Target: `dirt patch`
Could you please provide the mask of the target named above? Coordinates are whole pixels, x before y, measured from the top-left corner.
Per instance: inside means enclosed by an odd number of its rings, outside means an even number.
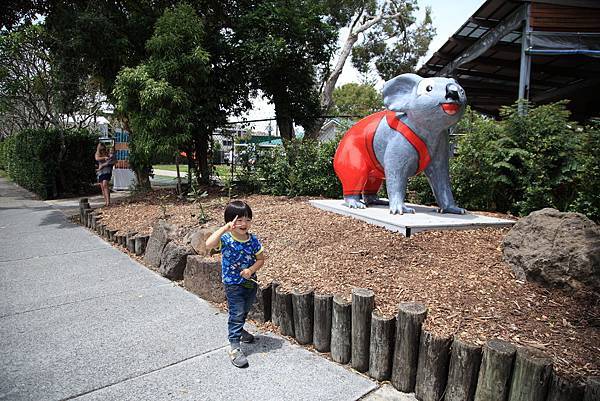
[[[253,209],[254,216],[252,230],[262,240],[268,259],[267,264],[259,273],[259,280],[264,283],[276,280],[288,289],[311,287],[320,292],[341,294],[349,298],[353,287],[370,288],[376,293],[376,308],[384,314],[395,315],[399,302],[420,301],[429,307],[425,328],[441,334],[454,334],[481,345],[488,339],[499,338],[518,344],[538,348],[552,355],[557,372],[572,377],[600,374],[600,306],[598,300],[589,294],[573,295],[516,280],[510,269],[502,260],[500,244],[508,229],[487,229],[419,233],[409,238],[360,221],[314,208],[303,198],[288,199],[284,197],[251,196],[246,199]],[[138,198],[104,209],[103,221],[114,229],[150,233],[152,225],[165,214],[170,223],[178,226],[180,237],[201,226],[222,224],[222,215],[227,199],[215,193],[202,200],[203,209],[209,219],[208,223],[200,224],[201,211],[198,205],[178,200],[166,190]]]

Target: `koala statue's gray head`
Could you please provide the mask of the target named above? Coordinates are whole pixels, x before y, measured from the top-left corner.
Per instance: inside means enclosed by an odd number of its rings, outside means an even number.
[[[435,129],[444,129],[456,123],[463,115],[466,103],[466,97],[464,89],[452,78],[435,77],[431,78],[423,78],[415,74],[402,74],[386,82],[383,89],[383,97],[386,108],[393,111],[405,113],[414,124]]]

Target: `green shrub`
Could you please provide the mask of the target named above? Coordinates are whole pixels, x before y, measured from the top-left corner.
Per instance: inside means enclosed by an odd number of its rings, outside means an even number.
[[[583,129],[570,120],[565,101],[534,107],[527,105],[528,115],[518,115],[518,105],[501,109],[502,121],[497,121],[469,111],[459,124],[458,156],[451,160],[451,173],[453,189],[458,204],[468,209],[508,211],[518,215],[526,215],[533,211],[546,207],[552,207],[562,211],[572,210],[581,212],[598,221],[599,214],[600,172],[598,157],[600,149],[599,123],[593,123]]]
[[[600,120],[592,120],[582,133],[582,145],[579,150],[578,157],[580,167],[577,182],[578,189],[576,198],[569,208],[569,210],[579,212],[598,222],[600,221]]]
[[[526,215],[533,211],[546,207],[552,207],[562,211],[566,210],[575,199],[577,195],[576,180],[579,173],[579,162],[577,155],[583,143],[582,130],[576,128],[576,124],[568,120],[570,115],[566,107],[566,101],[534,107],[529,107],[528,115],[519,115],[517,106],[502,109],[501,114],[504,119],[503,125],[507,136],[523,151],[522,164],[516,166],[519,171],[517,187],[521,189],[522,197],[515,196],[515,205],[517,212],[521,215]]]
[[[521,167],[527,152],[520,149],[513,139],[507,136],[501,124],[490,118],[468,110],[464,117],[459,123],[457,129],[457,156],[451,159],[450,170],[454,195],[459,205],[472,210],[489,210],[510,211],[515,203],[519,198],[517,185]]]
[[[43,199],[52,199],[60,194],[73,193],[78,193],[87,188],[94,182],[95,174],[93,157],[95,150],[95,137],[86,131],[79,131],[65,132],[54,129],[22,130],[5,140],[2,149],[4,164],[8,174],[15,182],[37,194]]]
[[[293,140],[286,147],[280,146],[260,153],[256,167],[256,171],[260,184],[261,193],[276,195],[297,196],[305,195],[333,197],[340,197],[342,192],[340,183],[333,169],[333,158],[339,139],[324,143],[320,143],[316,141],[309,141]]]

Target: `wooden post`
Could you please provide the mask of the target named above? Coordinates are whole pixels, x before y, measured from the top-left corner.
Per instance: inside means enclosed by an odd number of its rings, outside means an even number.
[[[274,280],[271,284],[271,320],[276,326],[280,326],[279,320],[279,316],[280,314],[278,310],[278,305],[276,300],[277,294],[276,295],[276,290],[280,283]]]
[[[128,251],[134,253],[135,251],[135,234],[133,235],[127,235],[126,246],[128,250]]]
[[[313,341],[316,349],[320,352],[329,352],[331,348],[332,311],[333,305],[333,295],[329,294],[314,294],[314,326]]]
[[[483,353],[475,396],[475,401],[506,401],[508,398],[511,374],[516,350],[515,346],[507,342],[500,340],[494,339],[487,342],[483,348]]]
[[[280,285],[276,289],[276,294],[277,311],[279,315],[278,319],[281,331],[283,335],[290,336],[294,336],[294,324],[293,313],[292,298],[291,294],[287,293]]]
[[[435,335],[423,329],[420,339],[419,355],[417,373],[415,387],[415,394],[416,398],[422,401],[439,401],[443,397],[445,390],[447,381],[449,365],[451,339],[448,337]]]
[[[548,396],[546,401],[578,401],[583,399],[584,397],[585,386],[560,376],[553,372]]]
[[[369,367],[370,328],[372,312],[374,308],[374,292],[368,289],[354,288],[352,291],[352,349],[351,366],[359,372],[366,372]]]
[[[142,255],[145,251],[146,246],[149,236],[136,236],[134,240],[134,244],[135,254],[139,256],[140,255]]]
[[[482,355],[481,347],[462,341],[455,337],[452,346],[449,371],[445,397],[444,401],[473,401],[475,394]]]
[[[84,208],[81,212],[80,217],[80,224],[87,227],[88,223],[88,217],[89,213],[93,210],[88,206]]]
[[[313,299],[314,293],[312,289],[302,292],[295,289],[292,293],[293,314],[294,324],[294,331],[296,340],[301,344],[311,344],[313,340],[314,310]]]
[[[395,323],[395,318],[383,316],[374,311],[371,318],[370,346],[369,353],[369,375],[376,380],[382,381],[390,378],[392,365],[394,345]]]
[[[552,359],[545,354],[535,349],[522,347],[517,349],[516,357],[512,375],[511,384],[509,395],[509,401],[545,401],[548,391],[552,369]]]
[[[585,390],[584,401],[596,401],[600,400],[600,376],[592,376],[587,378]]]
[[[349,362],[351,357],[352,322],[352,304],[341,297],[336,295],[333,299],[332,330],[331,339],[331,356],[334,361],[340,363],[345,364]]]
[[[257,291],[256,300],[249,313],[248,317],[261,323],[264,323],[272,319],[272,287],[271,283],[262,285],[258,285]]]
[[[400,391],[409,393],[414,391],[419,353],[419,346],[422,324],[427,315],[427,309],[424,304],[412,303],[400,303],[396,324],[395,343],[391,380],[393,386]]]
[[[91,219],[91,214],[93,210],[94,209],[89,208],[85,208],[87,209],[84,209],[84,219],[82,223],[85,227],[90,227]]]

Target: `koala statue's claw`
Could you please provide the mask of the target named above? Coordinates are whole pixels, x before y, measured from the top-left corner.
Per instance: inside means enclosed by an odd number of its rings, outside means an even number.
[[[358,200],[351,199],[347,199],[346,201],[345,199],[345,206],[352,208],[362,209],[366,208],[365,204],[362,202]]]
[[[443,208],[438,208],[438,213],[445,214],[466,214],[466,209],[455,206],[449,206],[451,207]]]
[[[401,214],[409,213],[414,214],[416,209],[408,207],[402,204],[402,205],[391,206],[390,209],[390,214],[398,214],[403,215]]]

